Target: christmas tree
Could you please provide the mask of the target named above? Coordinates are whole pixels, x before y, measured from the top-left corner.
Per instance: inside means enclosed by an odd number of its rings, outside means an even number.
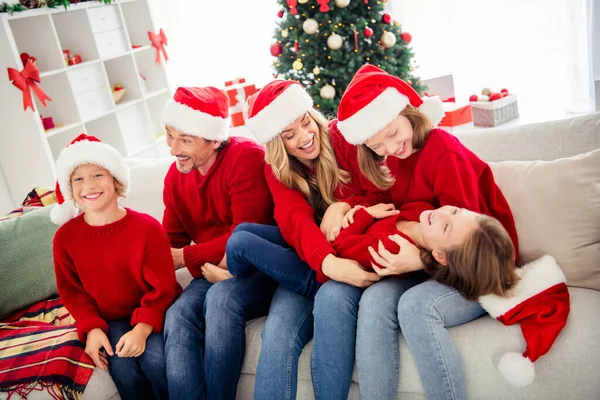
[[[412,50],[409,46],[412,36],[407,32],[402,32],[400,24],[384,11],[386,0],[280,0],[279,22],[274,35],[276,42],[271,45],[271,53],[274,57],[274,68],[278,78],[296,80],[303,84],[313,98],[317,107],[327,114],[336,113],[338,104],[345,89],[355,72],[364,64],[371,63],[404,80],[420,93],[424,88],[417,77],[412,74],[415,68]]]

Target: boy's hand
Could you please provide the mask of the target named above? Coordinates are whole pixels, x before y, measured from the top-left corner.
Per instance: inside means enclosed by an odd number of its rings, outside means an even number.
[[[137,357],[144,353],[146,346],[147,337],[152,333],[153,329],[150,325],[143,323],[138,323],[133,329],[122,336],[117,344],[115,348],[117,355],[122,358],[129,357]]]
[[[106,371],[108,367],[108,361],[106,355],[99,349],[104,348],[107,353],[112,356],[114,353],[107,336],[100,328],[94,328],[87,335],[85,353],[91,357],[97,367]]]
[[[397,215],[401,212],[395,209],[395,206],[392,204],[385,204],[381,203],[376,205],[366,208],[366,210],[373,218],[378,219],[382,219],[390,216]]]

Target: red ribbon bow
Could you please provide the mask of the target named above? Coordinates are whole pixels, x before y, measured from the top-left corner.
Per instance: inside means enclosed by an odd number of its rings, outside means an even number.
[[[330,8],[328,4],[329,2],[329,0],[317,0],[317,3],[320,4],[320,12],[326,12],[330,11]]]
[[[298,13],[296,6],[297,8],[297,0],[287,0],[287,3],[290,8],[290,13],[293,15],[297,15]]]
[[[161,28],[158,35],[148,30],[148,35],[150,40],[152,44],[156,49],[156,64],[160,64],[160,52],[162,52],[166,63],[169,59],[164,46],[167,45],[167,39],[164,32]]]
[[[25,112],[29,106],[34,111],[33,100],[30,90],[31,88],[44,107],[46,106],[46,100],[51,101],[51,100],[36,84],[41,82],[39,71],[34,62],[32,61],[26,63],[23,70],[19,71],[13,68],[7,68],[8,72],[9,80],[11,80],[13,85],[20,89],[23,93],[23,100],[24,110]]]

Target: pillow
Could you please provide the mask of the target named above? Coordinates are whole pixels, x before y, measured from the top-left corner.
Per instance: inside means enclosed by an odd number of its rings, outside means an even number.
[[[163,196],[164,179],[170,167],[174,161],[173,157],[149,159],[127,159],[127,163],[130,168],[131,188],[125,199],[120,202],[122,206],[131,208],[136,211],[148,214],[152,216],[162,223],[164,209]]]
[[[553,255],[567,277],[567,285],[600,290],[600,149],[579,155],[550,161],[510,161],[490,163],[497,183],[503,192],[513,212],[519,238],[521,262],[526,263],[534,260],[545,254]]]
[[[50,205],[34,211],[29,212],[16,219],[6,220],[0,223],[0,319],[19,309],[57,294],[52,251],[52,241],[58,226],[50,221],[50,211],[56,205]]]

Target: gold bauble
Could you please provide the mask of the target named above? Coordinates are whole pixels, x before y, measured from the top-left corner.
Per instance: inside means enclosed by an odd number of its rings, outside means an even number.
[[[298,0],[298,3],[303,4],[307,3],[309,1],[307,0]]]
[[[317,65],[316,67],[314,67],[312,71],[314,75],[319,75],[320,73],[320,69]]]
[[[335,96],[335,89],[332,85],[327,84],[321,88],[320,91],[320,96],[325,99],[332,100]]]
[[[281,35],[283,38],[287,38],[289,33],[288,32],[287,30],[283,30],[281,31]]]
[[[327,40],[327,44],[329,48],[333,50],[337,50],[341,48],[343,44],[343,40],[341,36],[335,33],[334,32]]]
[[[304,67],[302,62],[301,59],[296,59],[298,60],[294,61],[293,65],[292,65],[295,70],[302,70],[303,68]]]
[[[396,41],[396,36],[391,32],[387,32],[387,31],[382,34],[382,35],[380,40],[384,47],[389,48],[393,47],[395,45]]]

